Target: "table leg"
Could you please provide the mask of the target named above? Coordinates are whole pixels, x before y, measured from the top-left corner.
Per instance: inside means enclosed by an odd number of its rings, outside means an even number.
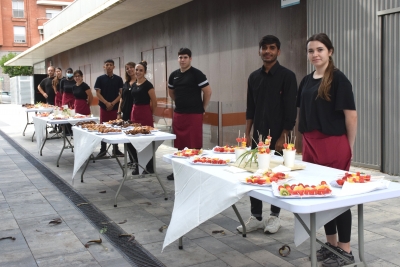
[[[25,131],[27,127],[29,124],[29,119],[28,112],[26,112],[27,118],[27,122],[23,131],[23,136],[25,136]]]
[[[59,167],[59,161],[64,150],[66,145],[66,139],[65,124],[59,124],[59,128],[61,125],[62,129],[63,142],[63,146],[57,160],[57,167]]]
[[[168,198],[166,188],[165,188],[163,183],[159,177],[157,173],[156,162],[156,154],[155,147],[155,143],[153,140],[152,144],[152,148],[153,156],[152,161],[153,159],[153,167],[154,173],[160,184],[164,192],[164,196],[165,198],[163,199],[168,200]]]
[[[317,267],[316,248],[316,213],[311,213],[310,216],[310,250],[311,266],[313,267]]]
[[[33,139],[35,135],[35,131],[34,130],[32,137],[31,136],[31,141],[34,142]]]
[[[83,183],[83,176],[85,172],[89,162],[91,158],[91,157],[90,155],[87,161],[86,161],[84,169],[82,170],[81,177],[81,183]]]
[[[182,242],[183,237],[180,237],[179,240],[179,249],[182,250],[183,248],[183,240]]]
[[[235,205],[234,203],[232,206],[232,207],[241,224],[242,226],[242,236],[245,237],[246,237],[246,227],[244,222],[242,218]]]
[[[128,176],[127,161],[127,149],[128,151],[127,143],[124,143],[124,160],[125,170],[123,170],[124,174],[123,176],[123,180],[122,180],[118,189],[115,196],[114,203],[114,207],[117,207],[117,198],[124,183]]]
[[[367,266],[364,256],[364,232],[363,213],[363,204],[359,204],[358,207],[358,237],[359,255],[360,261],[364,263],[364,266]]]
[[[47,125],[46,128],[46,138],[45,138],[40,150],[40,156],[42,156],[42,151],[45,144],[48,138],[48,134]]]

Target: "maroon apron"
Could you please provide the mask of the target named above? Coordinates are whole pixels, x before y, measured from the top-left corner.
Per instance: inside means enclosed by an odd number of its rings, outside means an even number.
[[[173,117],[173,131],[176,136],[174,143],[174,147],[180,149],[180,150],[186,147],[189,148],[198,148],[196,149],[202,148],[203,140],[203,133],[202,129],[203,119],[203,114],[185,114],[174,112]]]
[[[117,110],[112,110],[108,111],[100,107],[100,123],[107,122],[111,120],[116,120],[117,118]]]
[[[326,135],[316,130],[311,132],[307,132],[303,134],[303,153],[302,157],[303,161],[317,164],[342,170],[348,171],[350,167],[351,159],[352,158],[351,151],[347,135],[336,136],[332,136]]]
[[[62,96],[62,105],[69,105],[67,106],[71,109],[74,109],[75,98],[73,94],[71,93],[66,93],[64,92]]]
[[[62,107],[62,94],[60,92],[56,92],[55,101],[55,105],[59,107]]]
[[[74,102],[75,109],[75,113],[78,113],[84,115],[90,115],[91,113],[89,103],[88,105],[87,100],[81,99],[75,99],[75,104]]]
[[[151,108],[149,104],[143,105],[138,105],[134,104],[132,108],[131,115],[131,121],[135,123],[139,123],[143,126],[149,126],[154,127],[153,120],[153,118]]]

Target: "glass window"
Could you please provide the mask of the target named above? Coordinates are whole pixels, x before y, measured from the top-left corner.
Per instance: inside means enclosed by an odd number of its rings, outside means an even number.
[[[56,16],[57,14],[61,12],[61,10],[56,10],[46,9],[46,18],[49,19],[50,19]]]
[[[13,16],[15,18],[23,18],[24,16],[24,0],[12,0],[12,4]]]
[[[26,34],[25,27],[21,26],[14,26],[14,42],[17,43],[26,43]]]

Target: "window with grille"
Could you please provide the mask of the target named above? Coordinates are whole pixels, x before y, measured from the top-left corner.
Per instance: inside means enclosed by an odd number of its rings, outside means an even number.
[[[19,26],[14,26],[14,42],[17,43],[26,43],[26,34],[25,27]]]
[[[12,5],[13,17],[16,18],[23,18],[24,16],[24,0],[12,0]]]

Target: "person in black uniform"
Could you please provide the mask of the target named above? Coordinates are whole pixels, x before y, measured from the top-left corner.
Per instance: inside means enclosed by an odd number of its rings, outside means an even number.
[[[46,102],[51,105],[55,105],[55,92],[53,88],[52,82],[55,76],[54,77],[55,72],[55,68],[53,66],[49,66],[47,70],[48,77],[44,78],[38,86],[38,89],[41,94],[46,98]]]
[[[121,119],[125,121],[130,121],[130,118],[133,104],[133,100],[131,92],[133,84],[136,80],[135,69],[136,63],[132,62],[128,62],[125,66],[125,82],[123,86],[122,91],[121,97],[117,114],[117,119]],[[128,148],[130,152],[129,156],[130,160],[129,165],[133,165],[133,161],[137,162],[137,155],[136,151],[131,143],[128,143]],[[134,169],[134,175],[136,172]]]
[[[282,151],[285,138],[295,125],[297,110],[296,106],[297,86],[296,78],[294,73],[288,69],[280,65],[276,58],[281,54],[279,38],[271,35],[267,35],[262,38],[259,43],[259,55],[264,65],[259,69],[250,74],[248,81],[246,117],[246,136],[250,136],[251,129],[254,124],[253,135],[253,140],[259,140],[259,134],[265,137],[269,135],[272,137],[270,148],[277,151]],[[279,218],[280,208],[275,206],[271,205],[271,212],[269,218],[262,222],[262,201],[255,198],[250,197],[251,205],[251,216],[246,223],[246,231],[251,232],[263,227],[264,232],[275,233],[280,229],[280,222]],[[258,145],[252,140],[251,147],[254,148]],[[238,226],[237,231],[242,232],[242,226]]]

